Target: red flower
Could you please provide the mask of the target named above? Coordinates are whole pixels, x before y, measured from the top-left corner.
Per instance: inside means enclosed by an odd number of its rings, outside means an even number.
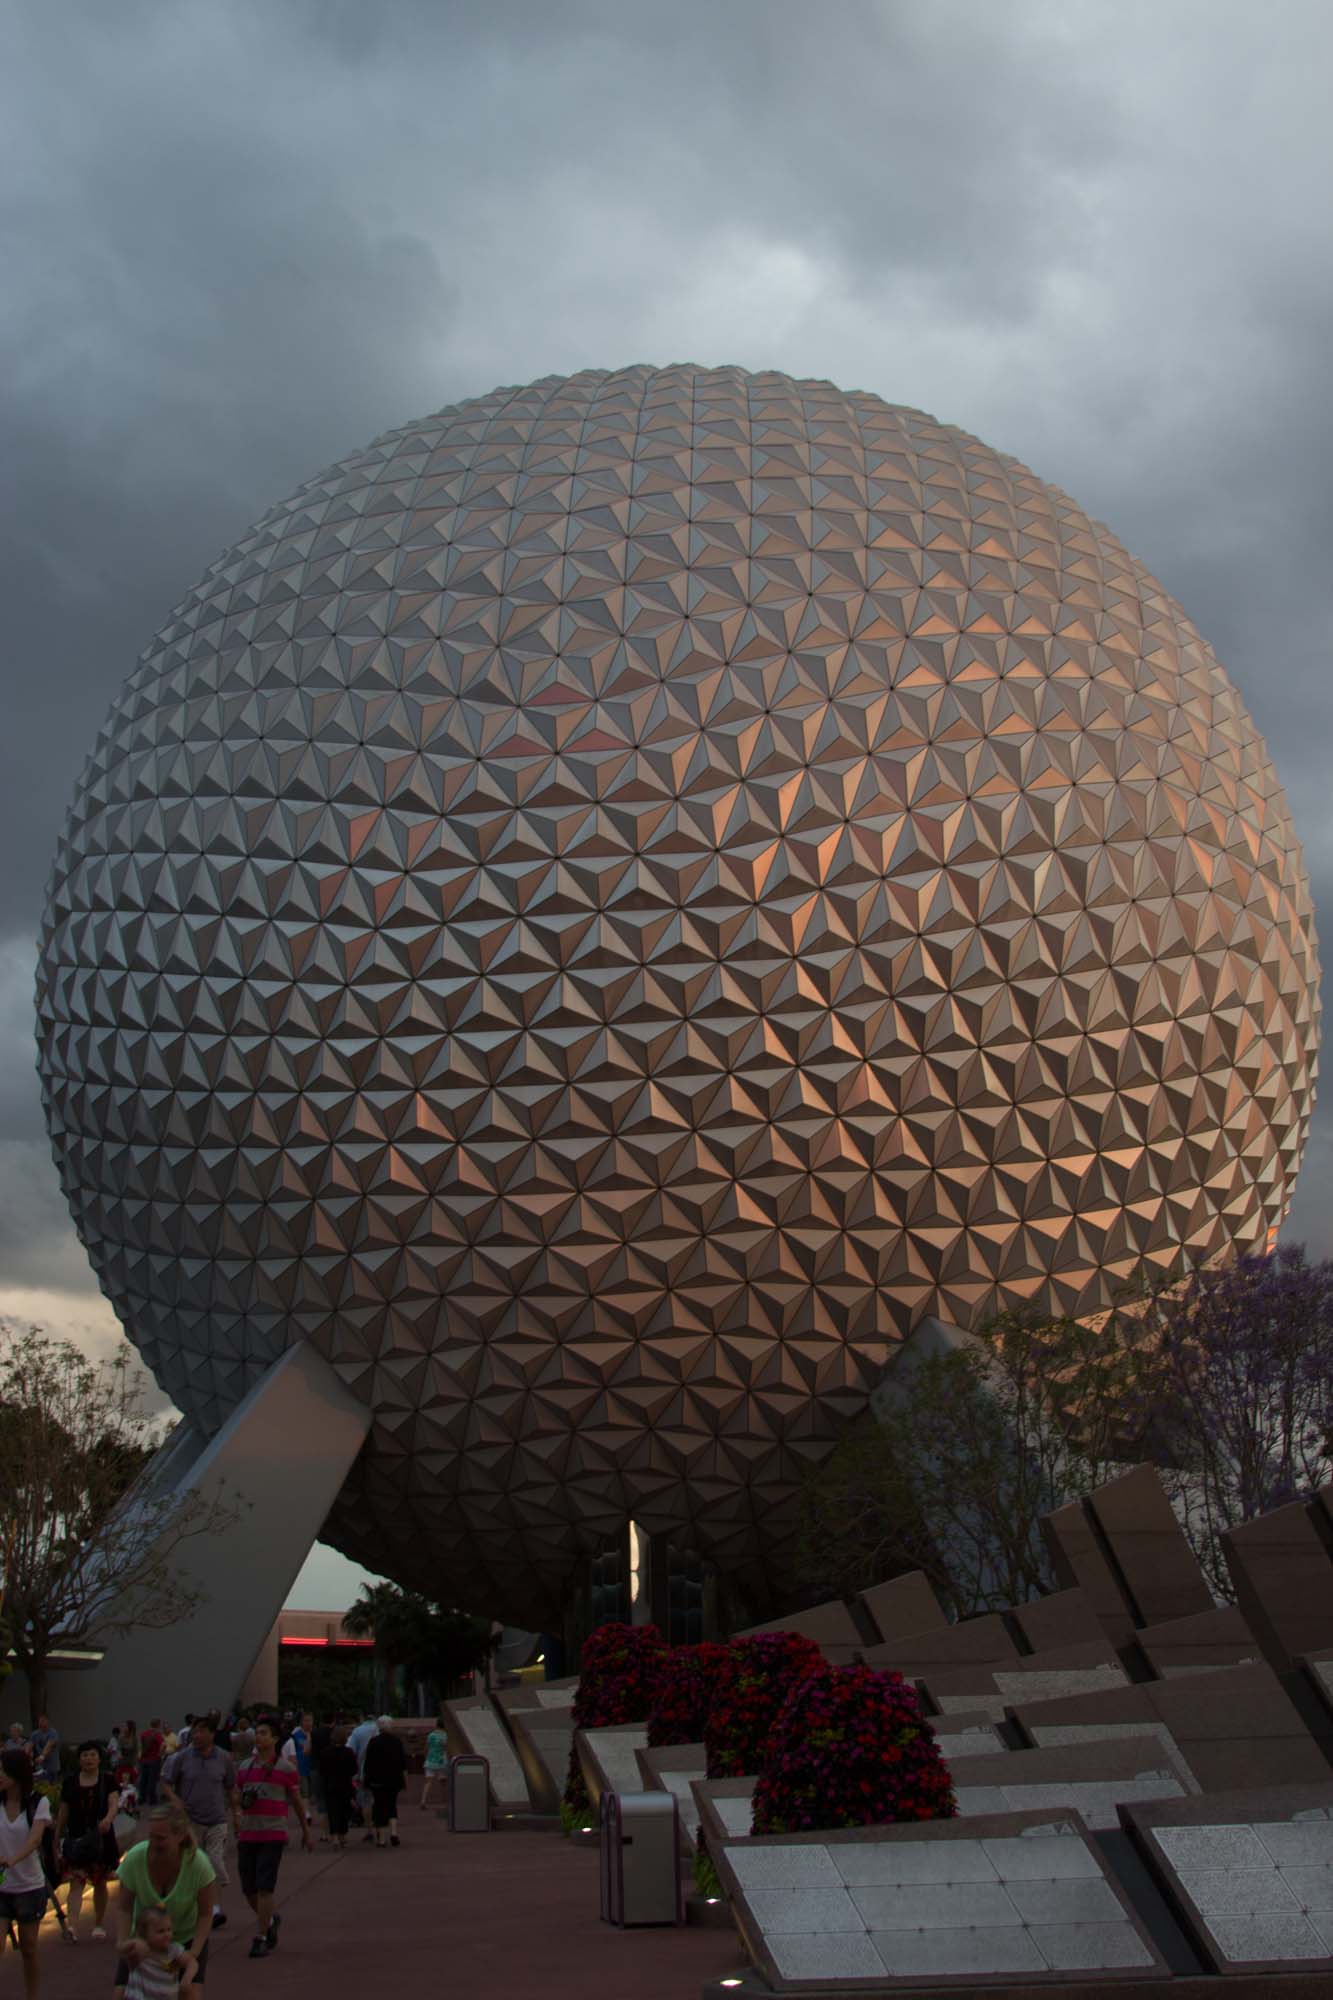
[[[957,1811],[952,1786],[932,1730],[922,1713],[915,1693],[898,1674],[882,1674],[865,1667],[838,1668],[821,1665],[794,1683],[770,1733],[767,1766],[756,1785],[753,1824],[755,1834],[953,1817]]]
[[[704,1736],[709,1778],[757,1774],[767,1766],[769,1732],[792,1687],[824,1664],[817,1645],[803,1636],[792,1632],[773,1632],[733,1641],[720,1667],[718,1688],[708,1713]]]
[[[573,1705],[573,1720],[576,1728],[594,1728],[646,1720],[652,1705],[657,1676],[668,1649],[656,1627],[607,1623],[595,1630],[584,1644],[580,1660],[580,1678]],[[590,1804],[576,1753],[572,1749],[564,1802],[573,1813],[585,1812]]]
[[[697,1645],[675,1647],[663,1655],[656,1677],[652,1705],[648,1718],[648,1744],[654,1748],[703,1741],[706,1722],[728,1655],[728,1647],[707,1640]]]

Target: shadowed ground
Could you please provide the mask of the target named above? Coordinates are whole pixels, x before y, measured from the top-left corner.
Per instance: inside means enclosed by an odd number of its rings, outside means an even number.
[[[404,1845],[394,1852],[363,1845],[357,1832],[343,1857],[319,1846],[310,1858],[291,1848],[285,1858],[278,1905],[284,1917],[281,1950],[270,1960],[252,1963],[246,1957],[252,1932],[248,1911],[235,1883],[220,1897],[230,1923],[214,1936],[206,1990],[212,1998],[271,1990],[275,2000],[322,2000],[417,1992],[525,2000],[696,2000],[703,1981],[740,1968],[742,1954],[733,1934],[689,1928],[617,1931],[599,1921],[598,1864],[593,1841],[581,1852],[554,1832],[497,1832],[489,1836],[449,1835],[442,1821],[411,1809],[403,1821]],[[111,1944],[61,1945],[49,1916],[42,1932],[43,2000],[105,2000],[114,1970]],[[0,1989],[21,1992],[16,1955],[0,1957]]]

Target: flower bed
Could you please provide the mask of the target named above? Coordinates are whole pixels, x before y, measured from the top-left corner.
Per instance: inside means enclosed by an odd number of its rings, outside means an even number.
[[[580,1660],[580,1678],[573,1705],[572,1719],[576,1729],[590,1729],[645,1721],[652,1705],[657,1675],[667,1647],[656,1627],[608,1623],[596,1629],[584,1644]],[[569,1769],[562,1807],[562,1822],[568,1830],[591,1823],[591,1805],[575,1748],[571,1748]]]
[[[708,1715],[725,1673],[730,1650],[726,1645],[706,1640],[694,1646],[676,1646],[664,1654],[657,1675],[652,1706],[647,1719],[649,1746],[655,1748],[702,1742]]]
[[[770,1734],[766,1767],[755,1788],[752,1830],[757,1835],[954,1817],[957,1809],[949,1772],[915,1692],[896,1672],[887,1674],[864,1667],[821,1667],[793,1682]]]
[[[719,1667],[719,1684],[706,1721],[704,1739],[709,1779],[760,1774],[767,1766],[769,1733],[793,1686],[824,1666],[816,1643],[794,1632],[770,1632],[732,1641]]]

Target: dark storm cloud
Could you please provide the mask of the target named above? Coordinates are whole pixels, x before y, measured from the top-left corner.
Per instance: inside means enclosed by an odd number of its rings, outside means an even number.
[[[48,857],[79,767],[115,688],[179,594],[272,500],[381,429],[495,384],[578,367],[680,359],[787,368],[927,408],[1021,457],[1109,523],[1184,603],[1240,683],[1288,785],[1321,905],[1333,911],[1333,815],[1325,767],[1333,721],[1326,588],[1333,408],[1324,388],[1333,317],[1326,192],[1333,149],[1322,97],[1333,41],[1328,9],[1291,0],[1273,17],[1231,5],[792,5],[560,6],[399,4],[59,4],[26,12],[2,80],[4,283],[0,312],[0,454],[9,504],[0,567],[5,612],[6,746],[0,889],[0,1288],[86,1284],[46,1159],[31,1065],[30,963]],[[1328,1250],[1333,1120],[1318,1120],[1292,1226]]]

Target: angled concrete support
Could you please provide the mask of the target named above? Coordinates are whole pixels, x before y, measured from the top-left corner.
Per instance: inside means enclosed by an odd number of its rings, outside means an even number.
[[[289,1348],[253,1387],[211,1441],[183,1426],[146,1469],[139,1491],[157,1500],[172,1491],[184,1506],[192,1494],[237,1501],[238,1521],[223,1533],[193,1536],[177,1545],[172,1567],[203,1595],[194,1614],[165,1630],[144,1630],[106,1639],[103,1662],[89,1671],[52,1674],[49,1700],[63,1735],[105,1734],[114,1719],[159,1714],[177,1721],[184,1712],[232,1706],[370,1428],[370,1411],[352,1397],[317,1351],[303,1343]]]
[[[910,1393],[912,1378],[920,1368],[959,1352],[977,1355],[989,1380],[999,1381],[999,1372],[987,1343],[974,1334],[929,1314],[918,1321],[909,1336],[899,1345],[869,1397],[871,1414],[882,1421],[891,1409],[905,1400]],[[950,1521],[927,1518],[925,1524],[946,1566],[959,1547],[959,1533]],[[986,1566],[977,1578],[982,1592],[994,1600],[1002,1595],[999,1571]],[[977,1544],[985,1544],[988,1513],[979,1507],[974,1514]],[[960,1567],[965,1571],[975,1559],[970,1549],[961,1557]],[[936,1622],[928,1616],[927,1625]]]

